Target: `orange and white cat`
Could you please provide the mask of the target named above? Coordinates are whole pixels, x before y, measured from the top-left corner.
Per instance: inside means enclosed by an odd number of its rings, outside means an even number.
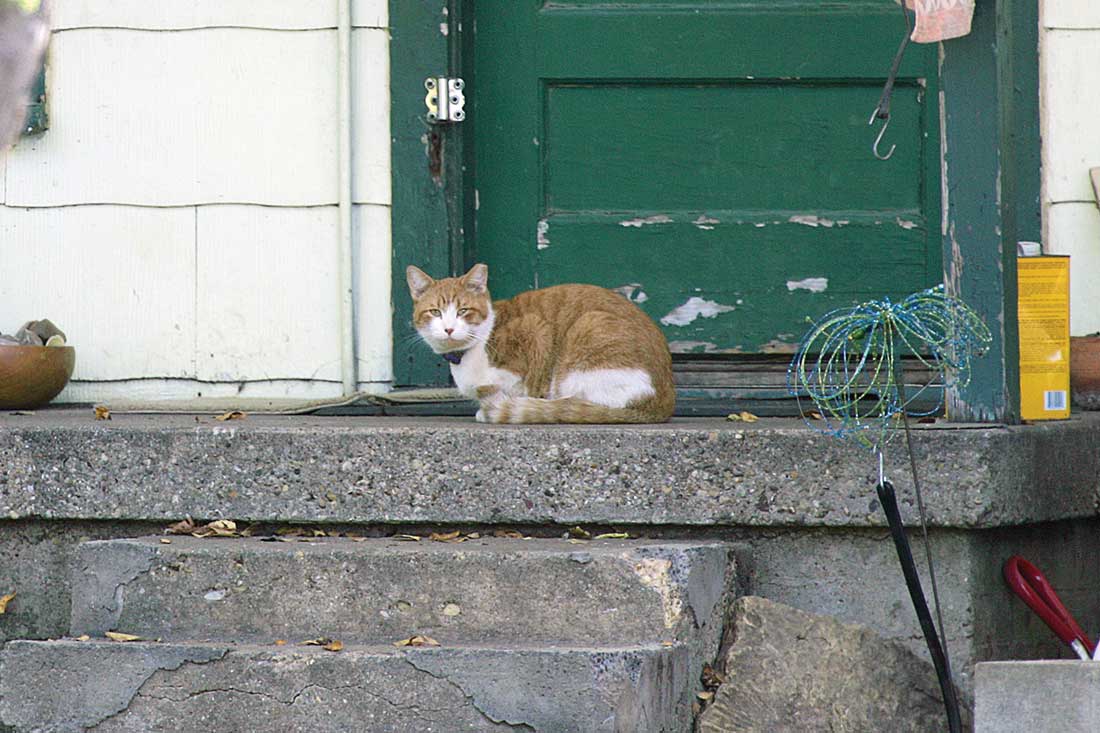
[[[407,267],[407,280],[414,303],[414,325],[426,344],[449,361],[456,386],[465,395],[480,402],[477,421],[499,423],[653,423],[667,421],[673,412],[675,397],[670,354],[664,334],[635,304],[616,292],[590,285],[561,285],[523,293],[509,300],[491,301],[487,285],[488,267],[479,263],[461,277],[435,280],[414,266]]]

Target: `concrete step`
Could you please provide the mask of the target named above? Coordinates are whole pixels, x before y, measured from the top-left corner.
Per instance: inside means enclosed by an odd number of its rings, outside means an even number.
[[[334,733],[357,731],[412,733],[485,731],[659,733],[691,730],[689,653],[683,646],[645,645],[591,649],[519,646],[440,648],[349,647],[335,653],[312,647],[245,646],[187,643],[131,643],[61,640],[10,642],[0,654],[0,720],[19,733],[71,733],[93,729],[98,733],[137,733],[205,730]]]
[[[731,545],[719,542],[600,540],[574,544],[558,539],[483,538],[457,543],[371,539],[324,538],[309,542],[173,537],[167,545],[157,537],[86,542],[79,548],[73,575],[71,635],[101,635],[110,629],[165,640],[193,639],[270,643],[277,639],[295,641],[322,636],[350,641],[387,643],[421,633],[447,643],[512,641],[530,643],[620,644],[674,640],[702,644],[715,653],[724,612],[734,592],[735,566]]]

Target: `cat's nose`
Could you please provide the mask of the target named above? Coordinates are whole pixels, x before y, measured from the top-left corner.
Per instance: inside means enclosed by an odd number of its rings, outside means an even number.
[[[447,335],[449,336],[453,334],[454,329],[452,328],[445,328],[444,330]]]

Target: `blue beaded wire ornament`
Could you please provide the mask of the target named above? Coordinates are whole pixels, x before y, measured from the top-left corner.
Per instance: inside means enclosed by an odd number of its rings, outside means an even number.
[[[980,317],[962,301],[946,295],[942,285],[910,295],[896,304],[886,298],[832,311],[817,321],[806,334],[788,369],[788,390],[797,398],[808,397],[818,409],[821,420],[806,420],[810,425],[839,437],[852,439],[875,451],[878,461],[877,493],[888,522],[905,579],[943,694],[950,733],[962,731],[959,707],[952,680],[936,577],[929,542],[918,472],[907,418],[938,411],[943,396],[932,409],[919,409],[914,406],[930,389],[966,386],[970,380],[972,359],[986,352],[992,336]],[[899,510],[894,487],[884,476],[883,453],[886,444],[898,431],[892,430],[899,417],[904,429],[939,630],[931,617]],[[913,359],[931,373],[931,379],[911,390],[904,383],[902,359]]]
[[[788,368],[788,391],[800,400],[805,396],[813,402],[822,419],[807,421],[811,426],[841,438],[850,438],[879,453],[896,431],[892,431],[898,417],[927,415],[940,410],[942,394],[931,409],[915,409],[918,400],[926,405],[930,389],[965,386],[970,382],[971,360],[987,351],[992,336],[981,318],[961,300],[945,294],[943,285],[913,294],[896,303],[886,298],[832,311],[818,320],[806,333]],[[902,382],[901,360],[909,357],[929,371],[933,378],[911,389]]]

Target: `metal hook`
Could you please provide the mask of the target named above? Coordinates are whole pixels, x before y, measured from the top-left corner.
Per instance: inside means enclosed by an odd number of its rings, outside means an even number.
[[[880,160],[888,160],[892,155],[896,148],[896,144],[891,146],[888,152],[884,155],[879,153],[879,146],[889,125],[890,121],[889,114],[882,116],[884,123],[877,136],[872,147],[872,151],[875,157]],[[879,116],[879,110],[876,108],[867,124],[872,125]]]

